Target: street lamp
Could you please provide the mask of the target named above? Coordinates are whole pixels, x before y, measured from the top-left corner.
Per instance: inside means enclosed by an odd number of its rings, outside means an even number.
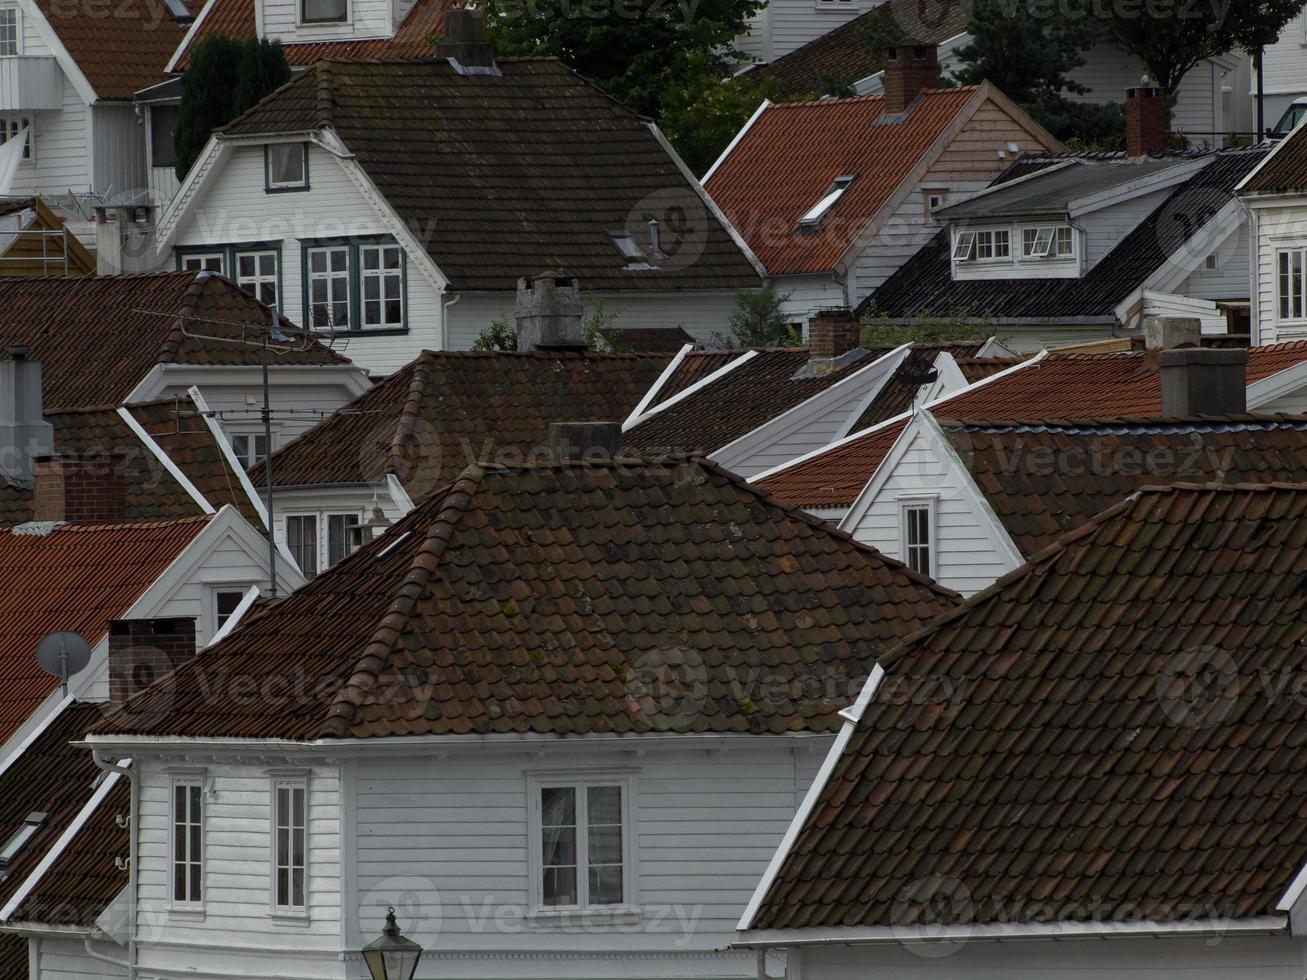
[[[373,980],[412,980],[423,949],[420,945],[402,936],[396,921],[394,908],[389,906],[382,936],[363,948],[362,955]]]

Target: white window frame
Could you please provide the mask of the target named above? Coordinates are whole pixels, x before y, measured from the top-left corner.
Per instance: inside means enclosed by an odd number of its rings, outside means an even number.
[[[845,174],[835,178],[829,187],[814,205],[807,210],[799,219],[798,224],[801,229],[812,229],[817,227],[842,198],[854,180],[856,175]]]
[[[909,516],[911,512],[924,511],[927,516],[928,541],[925,547],[929,571],[921,572],[936,580],[939,578],[938,557],[939,532],[938,527],[938,498],[934,496],[919,496],[898,498],[900,559],[907,567],[914,568],[910,549],[922,546],[910,544],[909,533]]]
[[[956,230],[954,233],[952,255],[953,261],[971,261],[975,250],[976,233],[972,230]]]
[[[638,913],[639,905],[637,888],[638,874],[636,863],[637,818],[634,774],[628,771],[607,770],[591,772],[568,772],[530,773],[527,778],[527,802],[529,830],[529,908],[531,917],[544,918],[572,915],[603,915]],[[587,789],[595,786],[617,786],[621,789],[622,809],[623,900],[620,904],[588,905],[587,823],[583,823]],[[547,788],[571,788],[576,791],[577,809],[577,874],[578,904],[567,906],[545,905],[543,901],[543,856],[541,791]]]
[[[1011,260],[1011,231],[1007,228],[994,228],[992,229],[977,229],[973,254],[973,262],[982,263],[1007,262]],[[982,255],[982,249],[987,241],[991,251],[990,255]],[[1000,240],[1002,244],[1003,252],[999,254]]]
[[[310,246],[305,251],[306,260],[305,279],[307,290],[308,328],[314,330],[340,330],[344,332],[358,331],[358,326],[350,321],[353,309],[354,272],[352,250],[348,244],[324,246]],[[313,314],[314,307],[313,288],[315,281],[324,280],[328,282],[328,296],[326,304],[330,309],[338,301],[334,295],[331,283],[343,277],[345,285],[344,303],[346,311],[346,323],[342,325],[335,323],[318,325]],[[343,252],[346,259],[344,273],[331,270],[331,253]],[[315,272],[312,267],[313,255],[323,252],[327,257],[327,268],[325,272]]]
[[[1276,248],[1275,280],[1275,309],[1277,322],[1296,322],[1307,319],[1307,246]],[[1293,282],[1295,275],[1297,280],[1296,295],[1293,295]],[[1296,272],[1293,267],[1293,261],[1296,257],[1298,263]]]
[[[206,614],[208,621],[206,625],[206,635],[210,637],[214,636],[223,624],[220,620],[220,614],[218,608],[218,601],[220,594],[238,594],[242,599],[248,591],[252,583],[247,582],[243,583],[221,583],[208,586],[209,598]]]
[[[331,558],[331,526],[332,518],[355,518],[356,522],[352,527],[361,527],[365,518],[361,511],[347,511],[334,510],[323,512],[320,524],[322,539],[319,555],[319,560],[321,567],[324,571],[353,553],[356,548],[349,548],[348,529],[351,525],[346,525],[347,529],[346,552],[333,562]]]
[[[940,188],[923,188],[922,193],[923,215],[926,222],[932,222],[934,218],[934,210],[947,205],[949,194],[948,189]],[[937,199],[937,203],[931,204],[932,199]]]
[[[1072,226],[1065,224],[1023,226],[1020,230],[1021,242],[1021,257],[1023,261],[1032,261],[1063,260],[1074,259],[1076,255],[1076,238]]]
[[[304,15],[304,0],[295,0],[296,6],[296,26],[309,29],[320,28],[338,28],[353,24],[353,0],[346,0],[346,11],[344,20],[305,20]]]
[[[198,263],[200,268],[191,271],[211,271],[225,276],[226,270],[225,254],[221,251],[207,252],[183,253],[178,258],[180,271],[187,271],[187,262],[193,261]],[[216,259],[219,267],[215,270],[205,269],[205,264]]]
[[[289,529],[291,520],[312,518],[315,522],[314,533],[313,537],[315,549],[313,568],[300,568],[306,578],[314,576],[320,572],[323,559],[322,548],[323,521],[321,512],[311,511],[303,512],[288,512],[281,516],[282,536],[288,552],[294,557],[295,551],[289,537]]]
[[[21,130],[23,126],[27,126],[27,141],[21,159],[21,164],[27,164],[34,163],[36,159],[35,146],[34,115],[30,113],[16,112],[2,112],[0,116],[0,127],[3,131],[6,143]]]
[[[309,189],[309,144],[299,141],[283,141],[265,144],[264,153],[265,179],[265,190],[274,191],[293,191]],[[273,180],[273,153],[284,147],[292,147],[300,149],[301,159],[301,171],[297,178],[286,181]],[[302,6],[303,0],[297,0]],[[340,23],[338,22],[322,22],[326,23]]]
[[[403,330],[407,322],[405,274],[406,250],[397,242],[361,243],[358,247],[359,329],[364,331],[373,330]],[[389,274],[398,278],[400,312],[398,322],[393,323],[385,320],[385,308],[387,301],[385,293],[385,282]],[[379,279],[381,322],[369,322],[367,310],[368,301],[366,285],[369,278]],[[398,255],[398,267],[391,272],[384,266],[385,254],[392,250]],[[376,270],[367,270],[366,257],[371,252],[377,253],[379,266]]]
[[[7,11],[12,11],[14,18],[14,51],[10,53],[0,52],[0,58],[21,56],[23,52],[23,19],[21,11],[17,5],[12,3],[0,3],[0,13]]]
[[[257,426],[232,426],[228,424],[224,424],[228,440],[234,454],[247,470],[257,464],[258,460],[253,459],[251,454],[242,454],[236,446],[237,438],[260,439],[264,437],[264,429],[261,425]],[[275,426],[272,431],[272,441],[268,449],[270,454],[276,451],[278,444],[278,431]],[[257,450],[256,446],[251,442],[252,452]]]
[[[311,855],[311,809],[310,774],[307,770],[294,769],[290,770],[269,770],[267,774],[270,778],[269,817],[269,906],[271,915],[281,918],[307,919],[310,913]],[[278,791],[283,788],[302,791],[304,800],[303,823],[304,844],[303,849],[303,905],[280,904],[278,900],[278,875],[281,863],[278,845],[278,834],[280,827],[280,814],[278,810]]]
[[[276,249],[249,249],[235,252],[233,259],[232,280],[239,286],[252,294],[261,301],[279,310],[281,309],[280,283],[280,255]],[[253,258],[255,265],[255,274],[251,276],[242,276],[240,266],[243,258]],[[271,257],[273,265],[271,274],[265,274],[259,270],[260,260],[264,257]],[[272,285],[274,300],[270,303],[262,296],[260,287],[264,285]]]
[[[8,878],[8,866],[15,861],[37,833],[48,818],[49,813],[40,811],[32,811],[26,816],[21,824],[0,845],[0,882]]]
[[[172,774],[169,784],[168,811],[169,816],[168,835],[167,891],[170,909],[178,911],[200,912],[204,910],[208,884],[206,855],[208,839],[206,825],[208,811],[205,774],[201,772],[179,772]],[[178,816],[176,802],[177,790],[182,787],[198,789],[200,811],[199,816],[200,852],[198,861],[200,872],[199,899],[178,898],[176,890],[176,872],[179,861],[177,850],[177,834]],[[189,891],[190,876],[189,870],[186,878]],[[188,869],[192,862],[188,857],[187,863]],[[188,820],[186,827],[193,824]]]

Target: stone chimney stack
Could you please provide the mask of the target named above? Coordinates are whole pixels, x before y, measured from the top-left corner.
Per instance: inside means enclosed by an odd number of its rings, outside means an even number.
[[[1161,351],[1158,355],[1162,397],[1162,415],[1168,418],[1241,415],[1247,413],[1246,378],[1247,350],[1186,347]]]
[[[1144,318],[1145,347],[1149,350],[1165,350],[1186,346],[1201,347],[1201,321],[1197,318],[1153,316]]]
[[[1131,157],[1160,154],[1166,149],[1167,135],[1166,91],[1151,85],[1127,89],[1125,110],[1126,118],[1126,153]]]
[[[549,433],[551,456],[556,459],[566,461],[594,461],[612,459],[619,455],[622,441],[621,423],[604,421],[551,422]]]
[[[99,523],[114,523],[126,520],[126,497],[125,480],[126,456],[122,454],[104,454],[85,457],[52,455],[35,458],[33,466],[33,520],[39,522]]]
[[[437,46],[437,58],[449,60],[460,74],[499,74],[490,44],[485,40],[485,16],[482,10],[471,10],[461,6],[454,6],[445,12],[443,19],[444,34]]]
[[[934,45],[918,44],[909,41],[885,49],[883,58],[884,70],[884,112],[891,115],[903,112],[923,90],[937,86],[939,81],[938,51]]]
[[[108,659],[110,702],[116,705],[121,704],[194,657],[197,651],[195,618],[116,620],[110,622]]]
[[[531,276],[525,276],[518,280],[515,315],[518,350],[584,350],[586,345],[582,335],[583,312],[578,281],[573,277],[555,272],[546,272]]]
[[[32,483],[32,459],[53,453],[54,435],[52,427],[43,417],[41,361],[28,359],[28,346],[21,344],[11,344],[7,351],[7,357],[0,360],[0,472],[12,482],[27,487]]]

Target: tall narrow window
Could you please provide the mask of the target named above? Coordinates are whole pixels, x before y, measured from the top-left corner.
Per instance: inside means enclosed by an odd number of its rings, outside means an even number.
[[[404,324],[403,293],[403,254],[399,245],[366,245],[359,248],[361,270],[362,326],[366,329],[402,328]]]
[[[579,904],[578,874],[577,795],[575,787],[546,787],[541,790],[542,890],[542,905],[550,907],[565,907]]]
[[[541,785],[536,790],[535,810],[539,845],[537,905],[545,909],[555,909],[618,906],[628,901],[626,848],[629,824],[626,787],[623,783],[584,782]]]
[[[1280,319],[1298,319],[1304,316],[1305,299],[1304,294],[1304,271],[1307,264],[1307,250],[1303,249],[1280,250],[1278,257],[1278,306]]]
[[[344,246],[312,248],[308,250],[308,273],[310,322],[313,328],[320,329],[331,327],[342,330],[350,329],[349,304],[349,248]]]
[[[306,909],[307,799],[307,786],[304,780],[279,780],[274,782],[275,810],[275,862],[274,905],[278,910],[297,911]]]
[[[238,253],[235,260],[237,284],[266,304],[274,307],[278,304],[277,284],[278,280],[277,261],[278,257],[275,251]]]
[[[287,516],[286,523],[287,545],[296,564],[307,577],[318,572],[317,527],[317,517],[313,515]]]
[[[328,567],[335,564],[353,551],[356,540],[355,530],[359,524],[359,516],[355,514],[331,514],[327,516],[328,544]]]
[[[922,574],[929,576],[933,574],[932,563],[933,532],[931,519],[933,507],[929,504],[913,504],[902,506],[902,518],[904,541],[904,560],[908,567]]]
[[[975,245],[976,233],[972,231],[960,231],[956,233],[954,241],[953,258],[959,261],[966,261],[972,258]]]
[[[177,903],[196,904],[202,901],[202,859],[203,855],[202,824],[202,786],[199,780],[177,780],[173,786],[172,825],[173,900]]]
[[[244,590],[231,590],[221,589],[214,593],[215,632],[223,628],[235,612],[244,597]]]
[[[0,6],[0,56],[15,56],[19,54],[19,36],[18,9],[13,6]]]

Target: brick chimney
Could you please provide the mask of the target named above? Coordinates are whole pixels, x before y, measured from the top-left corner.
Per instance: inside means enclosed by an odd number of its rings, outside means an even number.
[[[893,115],[903,112],[923,90],[937,86],[939,78],[938,50],[934,45],[906,43],[888,47],[884,50],[884,113]]]
[[[124,521],[126,517],[126,494],[125,483],[126,457],[122,454],[104,454],[85,457],[54,455],[38,457],[33,462],[33,520],[38,522],[109,523]]]
[[[809,324],[809,346],[811,359],[832,359],[841,357],[860,346],[861,324],[859,318],[846,309],[819,311]]]
[[[445,12],[443,19],[444,34],[437,46],[437,58],[449,60],[460,74],[469,75],[481,74],[492,75],[500,74],[494,60],[492,48],[485,39],[485,16],[482,10],[471,10],[461,6],[454,6]]]
[[[557,460],[571,461],[582,460],[595,461],[614,458],[619,455],[622,439],[621,423],[601,421],[551,422],[549,433],[551,456]]]
[[[584,350],[586,345],[582,335],[582,323],[583,311],[578,282],[575,277],[555,272],[545,272],[519,279],[517,287],[515,317],[518,350]]]
[[[1222,349],[1187,347],[1161,351],[1157,356],[1161,383],[1163,416],[1169,418],[1240,415],[1247,413],[1246,380],[1247,349]]]
[[[1128,156],[1158,155],[1165,150],[1167,139],[1167,124],[1166,91],[1149,85],[1127,89],[1125,110],[1126,120],[1126,151]]]
[[[110,622],[108,659],[110,702],[120,705],[196,655],[196,621],[192,618],[178,618],[115,620]]]

